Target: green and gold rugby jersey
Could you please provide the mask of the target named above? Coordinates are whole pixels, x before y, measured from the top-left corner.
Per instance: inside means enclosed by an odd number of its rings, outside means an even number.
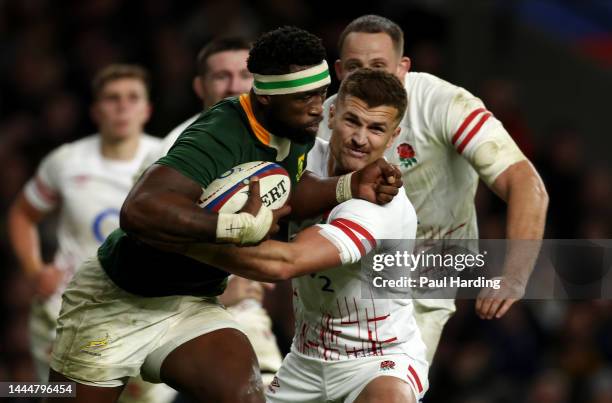
[[[266,161],[275,162],[287,169],[294,187],[306,167],[306,155],[315,143],[301,144],[293,143],[286,138],[276,136],[266,130],[254,117],[248,93],[239,97],[226,99],[205,112],[181,134],[166,156],[161,158],[157,163],[171,167],[199,184],[204,188],[216,178],[236,165],[253,161]],[[162,251],[141,242],[118,228],[106,240],[98,250],[98,257],[103,268],[112,281],[126,291],[143,296],[193,295],[202,296],[213,296],[221,294],[225,289],[228,273],[179,254]]]

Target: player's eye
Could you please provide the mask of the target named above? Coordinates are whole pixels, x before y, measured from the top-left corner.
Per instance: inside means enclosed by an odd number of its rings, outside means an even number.
[[[380,126],[373,126],[369,128],[372,133],[379,135],[381,135],[385,133],[384,128]]]
[[[344,119],[347,124],[352,127],[357,126],[359,123],[356,119],[351,117],[348,117]]]
[[[226,80],[229,78],[229,74],[228,74],[224,72],[220,72],[212,75],[212,79],[216,81],[221,81]]]
[[[305,94],[299,97],[299,99],[303,101],[309,101],[312,97],[314,95],[310,94]]]
[[[109,94],[105,95],[102,99],[105,101],[112,102],[116,102],[120,100],[120,96],[118,94],[112,93],[114,94]]]

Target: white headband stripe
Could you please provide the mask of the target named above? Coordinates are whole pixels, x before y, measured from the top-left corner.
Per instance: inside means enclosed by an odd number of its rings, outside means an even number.
[[[305,78],[313,75],[321,73],[328,70],[328,65],[325,59],[320,64],[313,66],[309,68],[292,73],[283,74],[277,75],[271,75],[253,74],[255,80],[261,82],[271,82],[288,81]]]

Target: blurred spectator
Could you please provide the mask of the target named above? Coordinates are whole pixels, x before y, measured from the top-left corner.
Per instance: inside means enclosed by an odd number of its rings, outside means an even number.
[[[570,384],[566,376],[557,370],[549,369],[539,374],[535,379],[529,390],[526,402],[529,403],[568,403],[570,400]]]

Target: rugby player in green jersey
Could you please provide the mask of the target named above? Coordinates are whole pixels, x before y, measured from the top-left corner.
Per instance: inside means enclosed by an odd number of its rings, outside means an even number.
[[[305,173],[307,152],[312,148],[322,114],[322,107],[330,79],[320,38],[298,28],[284,27],[264,34],[254,45],[249,55],[248,68],[255,75],[251,93],[220,102],[203,114],[183,132],[169,152],[142,176],[126,199],[121,212],[121,228],[112,233],[98,251],[98,256],[85,262],[65,292],[51,364],[51,381],[71,379],[77,382],[77,402],[114,402],[122,389],[126,378],[140,373],[146,381],[164,382],[201,402],[264,402],[257,360],[247,339],[231,316],[217,301],[216,296],[223,292],[228,273],[183,255],[188,245],[197,242],[228,242],[241,245],[260,242],[277,229],[277,220],[290,212],[288,206],[274,212],[262,206],[256,213],[216,214],[201,209],[196,205],[204,187],[231,167],[250,161],[272,161],[282,165],[289,173],[294,188],[290,203],[294,216],[303,217],[319,214],[346,200],[356,197],[383,204],[390,201],[401,187],[400,172],[381,159],[354,173],[324,179]]]

